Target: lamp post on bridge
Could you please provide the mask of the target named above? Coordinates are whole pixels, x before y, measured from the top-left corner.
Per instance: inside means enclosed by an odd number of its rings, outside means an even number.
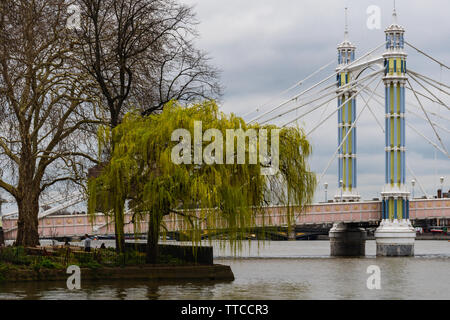
[[[324,183],[325,197],[325,203],[329,202],[328,201],[327,199],[327,195],[328,183],[327,182]]]
[[[414,193],[415,181],[416,183],[415,179],[413,179],[411,180],[412,190],[412,198],[413,200],[415,196]]]
[[[444,177],[442,177],[444,176],[440,177],[441,191],[441,198],[444,198],[443,194],[444,190]]]

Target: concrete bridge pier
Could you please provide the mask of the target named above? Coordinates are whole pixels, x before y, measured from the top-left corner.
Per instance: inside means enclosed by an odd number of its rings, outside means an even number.
[[[397,220],[391,221],[385,218],[375,232],[376,244],[376,256],[383,256],[394,257],[399,256],[414,256],[414,245],[416,233],[409,220]]]
[[[367,232],[363,229],[358,227],[351,224],[347,224],[341,222],[335,223],[329,232],[330,244],[330,256],[365,256],[365,244],[367,236]]]

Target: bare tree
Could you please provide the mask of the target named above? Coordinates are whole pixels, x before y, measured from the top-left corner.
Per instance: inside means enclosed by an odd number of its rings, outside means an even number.
[[[217,71],[208,66],[206,56],[193,48],[191,41],[194,31],[195,19],[191,8],[171,0],[75,0],[80,7],[81,19],[81,26],[76,32],[78,39],[76,50],[80,55],[82,66],[95,81],[105,107],[109,114],[108,122],[111,128],[115,128],[120,122],[124,113],[134,108],[141,110],[146,114],[160,110],[165,103],[172,99],[191,101],[199,97],[215,98],[220,91],[217,81]],[[124,247],[123,224],[122,210],[115,210],[114,214],[117,250],[122,251]],[[111,152],[106,152],[102,162],[108,162]],[[110,149],[115,147],[111,142]]]
[[[34,246],[39,243],[38,225],[39,197],[47,189],[66,182],[80,183],[88,163],[96,163],[96,159],[83,143],[93,129],[89,127],[101,122],[92,118],[92,107],[86,108],[85,104],[92,102],[87,93],[92,84],[74,65],[71,50],[72,36],[66,27],[68,2],[62,0],[1,0],[0,5],[0,165],[4,171],[0,186],[16,199],[19,211],[17,245]]]
[[[150,53],[142,64],[142,71],[139,75],[139,81],[137,81],[136,92],[137,105],[141,107],[144,115],[148,115],[152,113],[161,111],[165,104],[172,100],[176,100],[182,103],[191,103],[220,98],[222,93],[222,88],[218,81],[219,75],[219,70],[210,65],[208,56],[204,53],[194,47],[191,41],[188,41],[189,35],[182,37],[182,41],[178,41],[168,44],[163,52]]]

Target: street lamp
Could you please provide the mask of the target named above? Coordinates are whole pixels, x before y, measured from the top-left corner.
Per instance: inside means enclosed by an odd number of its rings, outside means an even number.
[[[415,179],[413,179],[411,180],[412,190],[412,199],[414,199],[414,191],[415,181],[416,183]]]
[[[443,176],[440,177],[441,189],[441,198],[443,198],[443,194],[444,190],[443,188],[444,178]]]
[[[328,183],[326,182],[324,183],[325,197],[325,203],[327,203],[327,195]]]

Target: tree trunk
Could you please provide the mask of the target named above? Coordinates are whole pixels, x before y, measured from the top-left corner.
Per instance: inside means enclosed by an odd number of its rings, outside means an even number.
[[[17,200],[19,213],[18,228],[16,243],[17,246],[29,246],[31,247],[39,245],[38,221],[39,207],[39,196],[32,190],[26,190],[30,192],[25,192],[23,197],[21,199]]]
[[[124,225],[124,214],[123,209],[121,210],[116,210],[115,213],[115,236],[116,252],[119,253],[123,253],[125,249]]]
[[[160,233],[160,226],[162,218],[159,213],[153,213],[155,214],[150,214],[149,219],[148,230],[146,260],[147,263],[154,264],[158,262],[158,244]]]

